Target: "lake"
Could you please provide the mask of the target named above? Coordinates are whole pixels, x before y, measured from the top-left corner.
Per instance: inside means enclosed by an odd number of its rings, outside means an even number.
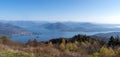
[[[64,37],[69,38],[74,36],[75,35],[80,34],[93,35],[97,33],[104,33],[102,32],[68,32],[54,31],[50,31],[52,32],[49,31],[47,32],[45,32],[39,35],[35,35],[27,36],[14,36],[10,37],[10,39],[16,41],[25,43],[26,42],[29,40],[33,40],[36,39],[39,41],[48,41],[48,40],[57,38]]]

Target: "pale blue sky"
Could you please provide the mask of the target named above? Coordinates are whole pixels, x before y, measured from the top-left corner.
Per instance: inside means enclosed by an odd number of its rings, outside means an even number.
[[[120,0],[0,0],[0,20],[30,20],[39,21],[37,20],[42,21],[53,21],[51,22],[60,21],[70,21],[83,22],[87,22],[104,23],[119,23],[120,25]]]

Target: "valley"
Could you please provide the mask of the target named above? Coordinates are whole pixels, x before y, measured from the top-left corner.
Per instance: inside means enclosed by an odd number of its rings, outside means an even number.
[[[12,40],[25,43],[26,42],[29,40],[37,39],[39,41],[47,41],[51,39],[63,37],[65,37],[69,38],[77,34],[90,35],[96,36],[99,37],[108,38],[112,36],[119,36],[120,30],[120,28],[119,28],[115,26],[119,26],[118,24],[114,25],[116,24],[112,25],[108,24],[95,24],[91,23],[79,22],[80,23],[76,22],[57,22],[53,23],[49,22],[35,21],[37,22],[33,21],[3,21],[5,22],[1,22],[1,29],[3,28],[5,30],[1,30],[2,34],[1,32],[1,34],[9,36],[11,40]],[[3,33],[4,32],[9,32],[10,34],[10,35]],[[9,31],[8,29],[13,29]],[[13,31],[15,32],[12,32]],[[22,34],[23,33],[25,34]],[[102,33],[104,34],[101,34]],[[107,33],[109,34],[106,34]]]
[[[53,23],[47,22],[43,22],[25,21],[16,21],[12,22],[4,21],[6,22],[1,22],[0,25],[1,35],[0,40],[0,52],[0,56],[5,57],[10,57],[10,56],[14,57],[18,56],[16,57],[97,57],[114,57],[119,56],[119,49],[120,41],[119,37],[120,35],[119,28],[115,26],[117,25],[106,26],[109,24],[104,25],[100,24],[84,23],[66,22],[59,22]],[[112,55],[107,55],[110,54]],[[9,33],[11,34],[8,34]]]

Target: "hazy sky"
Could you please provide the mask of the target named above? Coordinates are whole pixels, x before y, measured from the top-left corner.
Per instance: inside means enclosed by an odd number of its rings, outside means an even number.
[[[0,20],[30,20],[39,21],[37,20],[42,21],[71,21],[84,22],[88,22],[105,23],[119,23],[120,25],[120,0],[0,0]]]

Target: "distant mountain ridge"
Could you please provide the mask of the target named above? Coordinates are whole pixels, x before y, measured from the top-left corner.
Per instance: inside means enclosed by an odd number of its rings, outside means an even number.
[[[41,32],[39,31],[45,31],[43,30],[48,31],[56,30],[57,32],[57,30],[60,31],[77,32],[102,32],[106,31],[104,32],[109,31],[120,31],[120,28],[114,26],[118,26],[120,24],[114,25],[109,24],[111,25],[108,24],[98,24],[83,22],[57,22],[51,23],[53,22],[48,22],[34,21],[11,21],[13,22],[8,22],[6,23],[10,23],[10,24],[18,26],[24,28],[28,30],[34,31],[38,32],[37,31]]]
[[[101,37],[110,38],[111,36],[116,37],[120,37],[120,32],[111,32],[107,33],[100,33],[93,35],[96,36]]]
[[[68,23],[62,22],[55,22],[57,23],[53,23],[43,24],[43,27],[50,30],[56,30],[69,31],[74,31],[72,32],[76,31],[77,33],[77,31],[82,32],[95,32],[108,31],[120,31],[120,28],[113,28],[115,27],[112,28],[101,25],[97,24],[87,23],[74,23],[70,22],[72,23],[66,22]]]
[[[72,29],[72,28],[62,23],[58,22],[59,23],[51,23],[45,24],[42,26],[46,29],[52,30],[56,30],[67,31]]]
[[[6,23],[0,23],[0,35],[7,35],[11,36],[16,35],[28,35],[32,33],[18,26],[13,25]]]

